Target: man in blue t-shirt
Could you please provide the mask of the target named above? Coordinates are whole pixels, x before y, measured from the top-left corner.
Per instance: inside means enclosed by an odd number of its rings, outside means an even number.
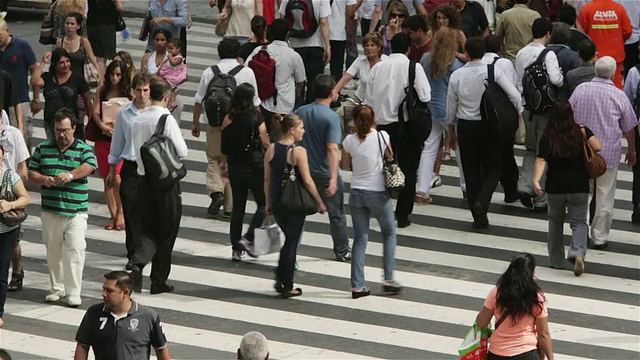
[[[334,90],[335,83],[330,75],[322,74],[315,78],[312,89],[315,95],[315,101],[298,109],[295,113],[303,119],[305,128],[305,135],[301,144],[307,149],[310,170],[316,186],[328,210],[331,233],[334,244],[334,252],[338,261],[349,261],[351,257],[344,208],[344,202],[343,183],[339,173],[339,144],[342,139],[342,132],[339,116],[330,107],[331,102],[338,98]]]

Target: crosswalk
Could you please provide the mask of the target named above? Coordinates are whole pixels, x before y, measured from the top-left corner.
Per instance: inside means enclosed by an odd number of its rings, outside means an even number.
[[[488,293],[515,253],[525,251],[534,254],[539,264],[536,274],[548,299],[551,336],[557,359],[638,359],[640,355],[640,228],[631,224],[631,169],[621,165],[609,251],[588,251],[586,274],[576,279],[571,272],[548,269],[546,242],[547,217],[504,202],[501,192],[495,193],[490,210],[491,229],[482,233],[471,232],[471,217],[459,192],[457,167],[451,162],[442,165],[443,186],[433,189],[434,205],[415,207],[411,227],[398,230],[396,277],[407,290],[399,297],[370,296],[356,301],[350,298],[350,265],[333,261],[327,216],[318,214],[308,217],[298,257],[300,267],[295,280],[304,290],[304,296],[287,301],[274,296],[271,270],[277,264],[277,253],[254,259],[244,258],[240,264],[231,262],[227,220],[206,216],[209,201],[205,188],[206,159],[204,137],[194,138],[190,133],[193,97],[203,70],[218,61],[213,25],[195,23],[188,33],[189,82],[180,87],[184,105],[180,126],[190,150],[186,163],[189,173],[183,181],[183,219],[174,252],[170,282],[176,286],[176,293],[150,296],[147,290],[134,299],[157,310],[162,319],[172,355],[177,359],[233,359],[242,335],[254,329],[263,333],[269,340],[270,357],[276,359],[454,359],[462,339]],[[40,195],[31,191],[32,200],[22,245],[25,271],[25,290],[9,295],[6,307],[5,326],[0,332],[0,345],[19,359],[72,359],[75,332],[87,306],[101,301],[102,274],[110,270],[123,268],[125,261],[124,233],[102,229],[110,217],[102,198],[102,180],[95,175],[89,179],[90,195],[89,222],[82,308],[75,309],[43,303],[48,288],[45,249],[41,242]],[[375,294],[382,280],[382,241],[374,221],[367,251],[366,277]],[[119,44],[119,49],[130,52],[139,64],[145,45],[134,39]],[[125,19],[133,34],[140,27],[141,19]],[[35,136],[41,140],[45,137],[41,121],[36,121]],[[255,203],[248,204],[247,214],[255,212]],[[523,149],[516,150],[517,161],[522,161]],[[351,173],[343,172],[347,184]]]

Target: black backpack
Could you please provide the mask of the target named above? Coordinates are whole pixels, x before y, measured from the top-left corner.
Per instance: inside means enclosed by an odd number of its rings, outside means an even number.
[[[238,65],[226,74],[221,72],[218,65],[211,66],[214,76],[208,85],[206,94],[203,103],[209,126],[220,127],[228,111],[230,100],[237,86],[235,76],[245,67],[242,65]]]
[[[145,176],[154,190],[169,190],[181,179],[185,177],[187,173],[186,167],[178,155],[173,140],[163,134],[168,114],[164,114],[160,118],[155,131],[151,138],[141,146],[140,151],[145,170]]]
[[[633,103],[633,107],[636,115],[640,117],[640,79],[639,81],[636,90],[636,94],[635,99]],[[635,66],[635,67],[638,72],[640,78],[640,64]],[[639,146],[638,144],[635,146]]]
[[[519,124],[519,115],[514,105],[512,104],[503,88],[495,81],[495,64],[500,58],[497,56],[492,64],[487,65],[488,75],[486,87],[481,99],[480,110],[482,119],[485,123],[491,136],[493,136],[501,141],[513,141],[515,133]]]
[[[525,106],[527,110],[534,114],[542,115],[546,114],[557,99],[557,87],[550,82],[547,70],[545,64],[545,59],[550,49],[544,49],[535,61],[526,68],[522,79],[523,91],[523,95],[526,102]]]
[[[401,138],[406,131],[411,139],[420,144],[424,143],[430,135],[432,124],[432,119],[430,110],[427,103],[420,100],[414,86],[416,67],[416,62],[410,60],[409,69],[409,85],[405,89],[406,97],[400,104],[398,111],[398,115],[400,127]],[[407,111],[408,119],[405,119],[405,110]]]
[[[292,38],[306,39],[312,37],[316,32],[319,25],[314,12],[313,0],[288,0],[285,10],[285,19],[289,20],[290,28],[289,36]]]

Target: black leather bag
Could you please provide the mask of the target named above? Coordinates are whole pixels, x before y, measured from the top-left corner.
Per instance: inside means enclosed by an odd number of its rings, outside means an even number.
[[[286,163],[284,170],[283,179],[279,201],[280,207],[287,212],[300,213],[307,215],[314,215],[317,211],[317,205],[299,176],[296,174],[294,165]],[[289,153],[289,147],[286,152]],[[293,144],[290,148],[294,148]]]
[[[406,136],[420,145],[426,141],[430,134],[432,126],[432,119],[430,110],[427,103],[420,100],[414,86],[415,80],[416,67],[417,63],[411,60],[409,67],[409,85],[405,90],[406,96],[399,106],[398,113],[400,135],[402,139]],[[409,117],[405,119],[405,109]]]
[[[19,225],[27,219],[28,215],[24,209],[14,209],[7,211],[0,214],[0,220],[6,225],[11,227]],[[13,192],[11,182],[11,172],[14,170],[8,169],[4,172],[0,194],[0,199],[5,200],[10,202],[15,200],[17,198]]]
[[[116,25],[116,31],[124,31],[126,28],[126,24],[121,14],[118,14],[118,17]]]

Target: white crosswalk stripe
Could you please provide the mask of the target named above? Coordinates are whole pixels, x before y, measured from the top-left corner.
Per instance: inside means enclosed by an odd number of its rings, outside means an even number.
[[[186,161],[189,173],[183,182],[183,219],[175,247],[170,282],[176,285],[176,293],[151,296],[146,290],[134,299],[157,310],[163,320],[172,355],[178,359],[210,359],[233,358],[243,333],[258,329],[269,339],[272,359],[361,359],[365,358],[418,359],[455,359],[462,339],[488,293],[515,253],[525,251],[534,254],[538,261],[537,276],[548,300],[550,327],[557,359],[637,359],[640,355],[640,249],[638,227],[630,224],[632,174],[626,164],[620,167],[609,251],[589,251],[586,273],[577,279],[571,272],[548,269],[546,243],[547,217],[504,202],[502,192],[495,193],[489,215],[492,226],[486,233],[471,233],[471,216],[460,196],[457,167],[451,162],[442,165],[443,186],[433,189],[435,204],[415,207],[411,227],[398,230],[396,277],[407,289],[400,297],[370,296],[356,301],[350,298],[350,264],[332,261],[332,247],[327,216],[317,215],[308,217],[298,255],[300,267],[295,280],[304,290],[304,295],[286,302],[274,296],[271,270],[277,262],[277,253],[232,264],[228,237],[229,221],[206,217],[209,198],[205,193],[205,137],[195,138],[190,135],[193,97],[203,70],[218,61],[213,25],[195,23],[188,33],[189,82],[180,87],[185,107],[179,123],[190,150]],[[75,332],[87,306],[101,301],[102,273],[125,266],[124,233],[102,229],[110,216],[102,200],[102,180],[95,175],[90,178],[90,212],[83,294],[84,304],[79,310],[43,303],[49,280],[46,269],[46,251],[41,241],[40,194],[33,192],[23,243],[25,290],[10,295],[6,306],[5,329],[0,330],[0,346],[25,358],[71,359],[73,355]],[[382,246],[378,225],[374,220],[367,252],[366,278],[375,293],[382,274]],[[119,44],[119,49],[132,53],[138,67],[145,46],[135,38]],[[133,34],[137,32],[141,19],[125,19]],[[36,121],[35,138],[44,139],[42,121]],[[255,203],[248,203],[247,214],[255,212]],[[516,154],[519,164],[524,150],[518,147]],[[345,182],[349,182],[351,173],[343,172]],[[572,234],[567,225],[565,235]]]

